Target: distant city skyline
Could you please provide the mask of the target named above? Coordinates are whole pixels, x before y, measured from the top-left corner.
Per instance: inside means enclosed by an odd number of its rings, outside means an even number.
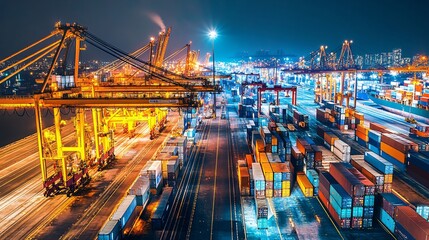
[[[215,49],[219,60],[233,57],[242,52],[254,53],[262,49],[273,53],[280,50],[287,54],[303,56],[323,45],[327,45],[332,49],[338,48],[345,39],[354,39],[354,53],[358,55],[387,52],[400,47],[404,56],[410,56],[429,53],[429,22],[426,18],[426,11],[429,7],[429,0],[415,0],[411,2],[395,0],[384,0],[374,1],[368,0],[343,2],[338,0],[318,1],[280,1],[270,0],[262,2],[253,0],[231,2],[226,0],[208,1],[189,0],[179,1],[160,0],[155,2],[146,0],[140,1],[125,0],[121,1],[97,1],[69,0],[63,1],[44,0],[26,2],[24,7],[20,2],[6,2],[0,10],[0,19],[3,35],[0,47],[0,59],[25,47],[48,34],[53,28],[56,21],[69,22],[76,22],[88,28],[90,32],[126,51],[132,51],[146,44],[151,36],[156,36],[162,27],[169,26],[173,28],[168,52],[173,52],[189,41],[193,42],[192,49],[199,49],[202,53],[210,52],[211,42],[206,35],[211,28],[217,29],[219,36],[215,42]],[[109,57],[90,47],[81,57],[89,59],[104,59]]]

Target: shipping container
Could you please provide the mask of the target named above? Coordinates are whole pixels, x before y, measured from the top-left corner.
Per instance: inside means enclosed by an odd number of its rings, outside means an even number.
[[[268,218],[268,204],[266,199],[255,199],[256,209],[257,216],[256,214],[257,219],[262,218]]]
[[[383,185],[385,181],[385,175],[381,173],[373,167],[367,163],[362,159],[362,160],[357,159],[353,159],[353,156],[350,163],[357,169],[366,177],[373,183],[377,185]]]
[[[263,197],[265,197],[265,180],[261,166],[259,163],[253,163],[252,166],[252,172],[254,184],[254,188],[256,191],[260,191],[264,192]]]
[[[395,223],[395,230],[394,234],[397,240],[415,240],[415,239],[400,223],[396,222]]]
[[[289,181],[290,179],[290,170],[288,164],[289,163],[279,163],[275,162],[277,163],[270,163],[271,165],[272,170],[274,174],[274,181]]]
[[[378,170],[385,174],[393,174],[393,165],[385,159],[372,152],[365,152],[365,161],[372,165],[374,167]]]
[[[119,221],[120,227],[122,229],[123,229],[129,220],[137,205],[136,199],[135,195],[127,195],[121,202],[116,210],[111,217],[110,220],[117,221]]]
[[[394,194],[392,193],[383,193],[381,194],[380,195],[380,204],[381,208],[385,210],[390,216],[394,217],[394,214],[396,207],[401,206],[408,206],[408,204],[406,203]]]
[[[299,186],[303,193],[305,197],[309,197],[313,196],[313,187],[312,185],[305,174],[302,172],[298,172],[297,175],[297,181]]]
[[[352,206],[352,199],[350,195],[342,188],[340,184],[331,184],[330,186],[329,195],[336,201],[340,208],[351,208]]]
[[[121,227],[119,221],[115,220],[108,220],[103,226],[98,235],[98,239],[101,240],[113,240],[122,239],[122,234]]]
[[[152,224],[152,229],[155,230],[162,230],[166,222],[170,208],[171,201],[173,197],[173,188],[169,187],[165,187],[161,195],[158,203],[158,207],[155,210],[151,218]]]
[[[336,141],[335,139],[334,146],[338,149],[343,153],[350,153],[351,151],[351,150],[350,146],[341,140],[337,139]]]
[[[150,184],[149,179],[145,176],[139,176],[130,188],[128,192],[129,195],[135,195],[136,197],[136,202],[137,206],[143,206],[143,208],[144,208],[149,200],[150,194]]]
[[[272,172],[271,164],[268,162],[262,162],[261,165],[265,178],[266,181],[273,181],[274,179],[273,170]]]
[[[330,146],[334,146],[335,141],[339,139],[338,138],[334,133],[330,132],[325,132],[324,137],[324,141],[326,141],[329,145]]]
[[[398,206],[397,208],[396,206],[394,218],[396,221],[398,223],[406,229],[415,239],[424,240],[428,240],[429,238],[429,222],[418,214],[409,206]]]
[[[386,144],[387,143],[381,142],[380,146],[380,150],[395,158],[399,162],[404,164],[406,162],[407,158],[408,155],[391,146]]]
[[[348,170],[344,165],[344,163],[331,163],[330,166],[329,171],[331,174],[345,190],[350,196],[363,196],[365,191],[365,188],[363,184],[351,173]]]

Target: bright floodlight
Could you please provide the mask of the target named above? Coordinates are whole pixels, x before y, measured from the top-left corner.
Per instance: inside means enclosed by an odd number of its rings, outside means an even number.
[[[210,40],[211,39],[215,39],[217,36],[217,32],[215,30],[211,30],[208,35],[209,35]]]

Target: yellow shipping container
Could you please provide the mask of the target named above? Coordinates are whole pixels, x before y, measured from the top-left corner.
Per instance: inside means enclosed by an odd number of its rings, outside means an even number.
[[[305,174],[302,172],[298,172],[297,175],[297,181],[299,186],[305,197],[312,197],[313,195],[313,187],[312,185]]]
[[[290,189],[291,188],[283,188],[282,191],[282,197],[289,197],[291,192]]]
[[[384,183],[392,183],[393,181],[393,174],[388,174],[384,175]]]
[[[273,181],[273,172],[270,164],[267,159],[267,162],[262,162],[261,165],[265,178],[265,181]]]
[[[282,181],[282,189],[285,189],[290,188],[290,181]]]
[[[267,199],[268,198],[272,198],[273,196],[273,189],[266,189],[265,191]]]
[[[259,156],[259,162],[262,163],[266,163],[270,162],[268,160],[268,158],[265,152],[261,152]]]

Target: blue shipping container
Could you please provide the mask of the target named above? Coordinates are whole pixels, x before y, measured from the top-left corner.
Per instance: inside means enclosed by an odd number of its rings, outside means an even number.
[[[376,142],[380,143],[381,141],[381,132],[374,130],[369,130],[368,135],[369,139],[371,139],[375,141]]]
[[[372,151],[378,155],[380,154],[380,148],[375,146],[372,144],[368,144],[368,149]]]
[[[393,218],[383,209],[382,208],[380,209],[379,218],[380,220],[387,229],[389,229],[390,232],[394,233],[395,226],[395,222]]]
[[[364,206],[367,207],[373,207],[374,205],[375,200],[375,196],[373,195],[365,195],[364,198]]]
[[[306,171],[306,174],[310,182],[315,188],[319,187],[319,178],[318,174],[315,170],[311,169],[310,169]]]
[[[341,208],[351,208],[352,206],[352,199],[348,193],[343,189],[341,185],[337,184],[331,184],[330,189],[330,196],[334,198],[337,202]]]
[[[120,239],[121,231],[121,229],[119,221],[109,220],[109,221],[105,223],[105,224],[100,231],[98,235],[98,239],[101,240],[113,240]]]
[[[363,218],[372,218],[374,215],[374,207],[364,207],[363,210]]]
[[[351,208],[341,208],[337,201],[331,195],[330,198],[330,203],[338,215],[340,219],[349,218],[351,218],[352,213]]]
[[[367,162],[383,173],[386,174],[393,174],[393,165],[385,159],[372,152],[365,152],[364,159]]]
[[[404,165],[404,164],[400,162],[396,159],[385,152],[381,151],[381,157],[382,157],[397,167],[400,171],[404,172],[406,169],[406,165]]]
[[[111,218],[112,219],[110,220],[119,221],[121,229],[124,228],[124,227],[130,218],[137,205],[135,195],[127,195],[122,201],[117,209]]]
[[[352,210],[352,216],[355,217],[359,217],[357,218],[363,217],[363,207],[353,207]]]

